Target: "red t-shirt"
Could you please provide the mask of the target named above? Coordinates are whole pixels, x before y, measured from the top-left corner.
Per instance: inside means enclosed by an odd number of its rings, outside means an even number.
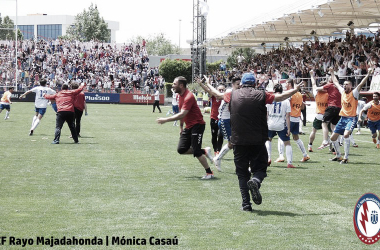
[[[272,104],[275,96],[273,93],[265,92],[265,98],[266,104]],[[224,96],[224,101],[228,103],[230,102],[232,91],[227,93]]]
[[[211,98],[212,107],[211,105],[211,112],[210,117],[215,120],[218,120],[218,116],[219,112],[218,110],[220,106],[221,102],[221,100],[217,100],[213,95]]]
[[[79,110],[82,111],[85,109],[85,94],[82,92],[80,93],[76,96],[75,95],[74,102],[74,107]]]
[[[179,100],[179,109],[181,110],[185,110],[189,111],[185,117],[184,116],[183,120],[186,125],[186,128],[189,129],[195,125],[198,124],[205,124],[205,122],[201,113],[200,109],[197,104],[196,100],[193,94],[192,94],[187,88],[183,94],[184,95],[180,95]]]
[[[334,83],[329,83],[325,85],[324,84],[323,89],[326,90],[329,96],[328,97],[328,106],[333,106],[341,108],[341,94],[337,88],[335,87]]]
[[[265,98],[266,104],[272,104],[274,100],[275,96],[273,93],[271,93],[265,92],[266,96]]]
[[[226,103],[230,103],[231,97],[231,95],[232,91],[228,92],[227,91],[224,95],[224,98],[223,98]]]
[[[74,97],[80,93],[83,89],[85,85],[82,86],[81,85],[78,89],[72,90],[63,90],[53,95],[45,95],[44,97],[49,100],[55,100],[57,105],[57,108],[58,112],[63,111],[67,111],[74,112]]]

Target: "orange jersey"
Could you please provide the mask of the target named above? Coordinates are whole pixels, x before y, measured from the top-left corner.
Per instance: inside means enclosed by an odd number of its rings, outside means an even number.
[[[329,94],[326,92],[318,92],[315,98],[316,106],[316,113],[319,114],[324,114],[326,109],[328,105],[328,98]]]
[[[303,100],[302,94],[299,91],[292,96],[290,101],[291,107],[291,111],[290,116],[295,117],[300,117],[301,115],[301,107]]]
[[[5,91],[1,99],[1,103],[5,104],[9,104],[10,103],[9,99],[10,101],[11,95],[12,95],[10,91],[6,91],[6,93]]]
[[[376,105],[374,102],[374,101],[369,102],[371,103],[371,107],[369,108],[367,112],[367,116],[370,121],[376,121],[380,120],[380,103]]]
[[[356,115],[356,113],[358,101],[353,95],[353,91],[351,91],[351,92],[347,94],[348,93],[343,92],[341,96],[341,103],[342,107],[340,112],[339,115],[345,117],[355,117]]]

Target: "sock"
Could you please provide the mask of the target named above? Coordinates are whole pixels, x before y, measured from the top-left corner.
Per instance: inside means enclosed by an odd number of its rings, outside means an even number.
[[[271,151],[272,145],[271,141],[266,141],[266,143],[265,143],[268,154],[268,159],[271,159]]]
[[[292,164],[293,153],[291,145],[287,145],[286,148],[286,152],[287,162],[288,164]]]
[[[344,146],[345,152],[344,158],[347,159],[348,159],[350,144],[350,138],[344,138],[345,144]]]
[[[33,116],[31,127],[33,127],[34,124],[36,119],[39,118],[37,116]]]
[[[380,140],[378,139],[377,138],[377,143],[375,144],[380,144]]]
[[[205,173],[212,174],[211,168],[209,168],[204,170],[207,172]]]
[[[280,158],[284,158],[284,144],[282,140],[280,139],[278,139],[278,148],[279,156]]]
[[[38,125],[40,121],[41,120],[37,118],[33,124],[31,128],[31,130],[35,130],[35,129]]]
[[[340,146],[338,140],[336,140],[332,142],[334,148],[336,153],[336,157],[338,158],[341,157]]]
[[[299,139],[296,141],[297,145],[301,151],[304,157],[308,156],[307,155],[304,145],[301,139]]]
[[[354,145],[355,143],[352,133],[349,137],[351,143]]]
[[[9,113],[11,112],[7,111],[6,112],[6,116],[4,117],[8,118],[9,117]]]
[[[339,136],[339,143],[342,144],[343,144],[343,139],[344,137],[340,135]]]
[[[328,141],[327,140],[323,140],[322,144],[328,144]]]
[[[228,143],[224,145],[219,153],[219,155],[217,157],[218,160],[223,158],[224,155],[228,153],[227,152],[231,149],[228,147]]]

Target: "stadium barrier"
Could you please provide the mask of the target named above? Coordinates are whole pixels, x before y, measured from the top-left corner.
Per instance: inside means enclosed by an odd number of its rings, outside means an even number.
[[[154,96],[149,94],[150,95],[144,94],[128,94],[124,93],[120,94],[112,93],[99,93],[85,92],[85,99],[87,103],[109,103],[132,104],[136,104],[145,105],[154,103]],[[25,92],[16,92],[16,91],[12,93],[11,100],[13,102],[35,102],[35,93],[31,93],[26,96],[22,99],[18,98]],[[163,94],[160,94],[160,105],[164,105],[165,98]],[[0,91],[1,96],[5,91]]]

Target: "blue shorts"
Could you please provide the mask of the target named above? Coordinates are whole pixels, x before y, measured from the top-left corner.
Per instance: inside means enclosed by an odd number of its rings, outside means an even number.
[[[219,128],[223,135],[224,139],[230,141],[231,134],[231,130],[230,119],[219,119],[218,124]]]
[[[35,112],[39,113],[42,117],[45,113],[46,111],[46,108],[39,108],[35,107]]]
[[[355,127],[356,127],[357,121],[357,117],[341,117],[335,128],[334,133],[337,133],[343,135],[345,130],[350,131],[352,132]]]
[[[299,133],[299,122],[290,122],[290,130],[291,134],[296,135],[300,134]]]
[[[0,104],[0,110],[4,110],[5,109],[9,111],[10,109],[10,105],[8,104]]]
[[[54,101],[54,103],[51,103],[51,105],[54,111],[57,113],[57,105]]]
[[[368,126],[372,134],[375,134],[378,129],[380,132],[380,120],[377,121],[368,121]]]
[[[177,105],[172,105],[172,109],[174,114],[180,113],[179,112],[179,106]]]
[[[287,127],[286,127],[281,131],[276,131],[268,130],[268,136],[269,138],[273,138],[277,134],[279,136],[282,141],[288,141],[290,140],[290,136],[285,135],[287,134]]]

